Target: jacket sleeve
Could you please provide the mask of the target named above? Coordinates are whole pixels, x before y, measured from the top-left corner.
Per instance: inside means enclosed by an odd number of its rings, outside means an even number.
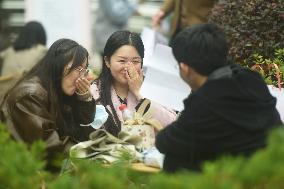
[[[210,114],[210,110],[206,107],[206,103],[202,99],[194,97],[189,97],[190,99],[185,100],[185,108],[180,114],[177,120],[172,123],[159,132],[156,137],[156,146],[160,152],[166,154],[174,156],[179,155],[186,156],[190,155],[195,152],[198,148],[204,145],[200,143],[200,139],[204,138],[207,132],[204,132],[209,129],[207,125],[208,118],[207,118]]]
[[[166,127],[157,134],[156,139],[156,146],[159,151],[164,154],[178,155],[182,155],[186,148],[187,153],[193,149],[193,143],[192,143],[187,140],[191,140],[194,139],[190,136],[194,133],[188,128],[186,128],[186,124],[189,122],[185,122],[186,117],[185,112],[182,112],[180,116],[177,120]]]
[[[175,7],[175,0],[165,0],[160,9],[164,11],[165,12],[165,16],[164,17],[171,13],[174,9]]]
[[[135,11],[135,6],[127,1],[121,0],[100,0],[100,9],[101,7],[104,11],[107,17],[116,25],[126,25],[129,19]]]
[[[167,154],[170,156],[178,156],[191,158],[196,157],[198,161],[198,157],[213,157],[217,154],[221,154],[224,150],[232,148],[231,142],[235,142],[232,137],[234,133],[238,132],[238,129],[234,127],[229,127],[230,123],[222,118],[212,110],[212,106],[207,103],[206,99],[194,95],[194,97],[189,97],[191,101],[187,101],[185,108],[177,120],[159,132],[156,137],[156,146],[161,153]],[[231,141],[227,138],[232,138]]]
[[[93,97],[91,101],[85,101],[77,100],[76,105],[76,109],[75,116],[79,123],[83,125],[88,125],[94,121],[96,110],[96,103]]]
[[[38,95],[29,94],[24,96],[16,102],[10,111],[11,120],[13,123],[10,128],[11,132],[15,139],[22,140],[30,144],[37,140],[43,140],[46,144],[47,150],[56,151],[63,151],[63,142],[60,140],[54,120],[50,114],[47,109],[46,102]]]

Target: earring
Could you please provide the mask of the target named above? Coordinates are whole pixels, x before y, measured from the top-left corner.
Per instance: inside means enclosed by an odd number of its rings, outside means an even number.
[[[110,64],[108,60],[105,59],[105,63],[108,68],[110,68]]]

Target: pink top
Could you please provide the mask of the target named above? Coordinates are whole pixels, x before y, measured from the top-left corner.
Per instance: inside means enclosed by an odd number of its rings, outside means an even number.
[[[175,111],[165,107],[159,104],[152,101],[151,102],[150,108],[153,113],[153,118],[157,119],[162,125],[164,127],[168,125],[174,121],[176,119],[177,115]],[[119,105],[120,107],[121,103],[113,87],[111,89],[111,96],[113,104],[119,119],[122,123],[123,119],[122,117],[122,113],[119,109]],[[138,104],[139,103],[135,96],[129,90],[127,98],[127,108],[132,112],[136,112],[135,108]],[[92,95],[95,100],[99,99],[99,91],[98,87],[96,83],[93,83],[90,88],[91,92]],[[108,108],[111,113],[110,107],[105,107]]]

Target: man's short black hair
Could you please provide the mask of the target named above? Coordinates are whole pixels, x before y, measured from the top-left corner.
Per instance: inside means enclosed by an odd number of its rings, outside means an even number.
[[[215,70],[227,64],[228,48],[228,44],[225,37],[224,33],[215,25],[211,24],[199,24],[183,29],[174,39],[172,45],[174,55],[176,59],[179,63],[183,62],[191,67],[197,72],[203,75],[207,76]]]

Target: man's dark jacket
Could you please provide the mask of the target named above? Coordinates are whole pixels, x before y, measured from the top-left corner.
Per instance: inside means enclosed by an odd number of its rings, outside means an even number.
[[[240,67],[236,65],[231,65],[216,71],[212,73],[205,84],[187,98],[184,102],[184,109],[177,121],[168,126],[159,133],[156,138],[156,145],[159,151],[165,154],[164,171],[173,172],[180,169],[200,170],[201,164],[207,160],[213,160],[217,157],[224,154],[237,155],[249,155],[258,149],[265,146],[267,135],[272,128],[282,124],[279,113],[276,109],[276,99],[270,93],[261,76],[257,73]]]

